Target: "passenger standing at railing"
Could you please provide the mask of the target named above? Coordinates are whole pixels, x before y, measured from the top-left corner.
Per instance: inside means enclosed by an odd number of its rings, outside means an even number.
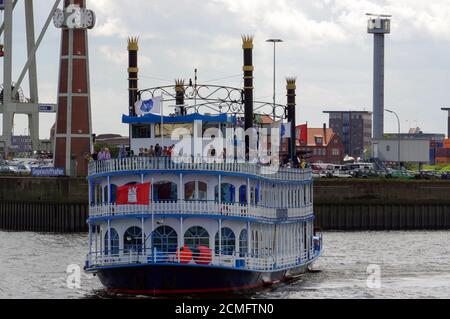
[[[162,149],[160,145],[158,144],[156,144],[155,149],[155,156],[157,157],[161,157],[162,155]]]
[[[155,155],[155,150],[153,145],[151,145],[148,156],[150,157],[154,157]]]

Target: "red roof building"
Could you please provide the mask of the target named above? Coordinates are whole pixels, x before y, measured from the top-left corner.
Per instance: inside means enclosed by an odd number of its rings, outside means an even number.
[[[308,128],[307,146],[304,142],[298,144],[298,150],[306,155],[308,163],[320,163],[341,164],[345,156],[344,151],[344,146],[340,138],[331,128],[327,128],[325,124],[323,128]]]

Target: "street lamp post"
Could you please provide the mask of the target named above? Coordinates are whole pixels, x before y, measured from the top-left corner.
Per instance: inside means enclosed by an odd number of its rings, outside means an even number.
[[[273,74],[273,120],[275,123],[276,119],[276,45],[277,43],[281,43],[284,41],[280,39],[269,39],[265,42],[273,43],[274,49],[274,55]]]
[[[392,114],[396,116],[398,123],[398,168],[400,171],[401,167],[401,126],[399,117],[397,113],[391,110],[385,109],[385,111]]]

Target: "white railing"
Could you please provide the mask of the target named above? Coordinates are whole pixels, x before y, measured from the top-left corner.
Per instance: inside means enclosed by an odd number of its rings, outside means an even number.
[[[162,264],[179,264],[187,266],[192,265],[211,266],[258,271],[271,271],[301,266],[306,264],[317,258],[320,254],[320,250],[313,250],[308,256],[308,251],[306,250],[298,255],[282,256],[243,257],[238,254],[218,254],[211,250],[199,252],[186,251],[180,252],[162,252],[140,251],[142,252],[120,251],[113,256],[100,252],[93,252],[87,256],[87,268],[134,265],[139,264],[143,265]]]
[[[206,160],[183,160],[165,157],[131,157],[129,158],[122,158],[103,161],[91,161],[89,164],[89,175],[103,174],[125,171],[179,170],[194,171],[212,171],[248,174],[276,180],[291,180],[295,181],[310,180],[312,177],[312,169],[274,168],[254,163],[224,162],[213,162]]]
[[[233,204],[210,202],[193,201],[191,202],[180,201],[176,202],[158,202],[147,205],[122,205],[112,204],[94,205],[90,207],[90,217],[105,217],[135,215],[152,215],[156,214],[173,215],[198,215],[221,216],[249,218],[257,218],[273,220],[280,218],[277,214],[277,209],[251,205]],[[301,208],[288,208],[288,218],[299,218],[308,216],[313,214],[313,206],[309,205]]]

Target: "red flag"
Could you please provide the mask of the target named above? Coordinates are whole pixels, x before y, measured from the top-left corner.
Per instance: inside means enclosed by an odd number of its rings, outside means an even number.
[[[307,145],[308,141],[308,124],[304,124],[304,125],[297,126],[297,138],[299,141],[301,145]]]
[[[116,201],[117,205],[149,205],[150,200],[149,199],[151,186],[149,182],[145,184],[135,184],[122,186],[117,188],[117,199]]]

